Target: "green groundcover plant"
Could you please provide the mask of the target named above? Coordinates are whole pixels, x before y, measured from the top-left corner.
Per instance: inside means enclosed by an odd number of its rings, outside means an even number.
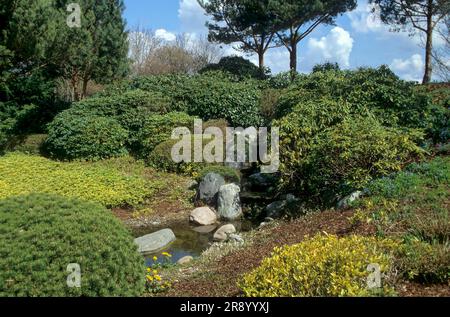
[[[74,197],[89,201],[97,202],[108,207],[127,205],[136,205],[144,201],[146,197],[152,193],[152,189],[145,180],[137,176],[125,174],[114,168],[99,164],[95,165],[81,162],[66,163],[53,161],[37,156],[31,156],[20,153],[10,153],[0,158],[0,199],[37,192],[56,194],[67,197]]]

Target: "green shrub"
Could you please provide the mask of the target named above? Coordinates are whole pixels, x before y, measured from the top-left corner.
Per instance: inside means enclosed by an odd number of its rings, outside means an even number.
[[[390,240],[380,240],[356,236],[341,238],[334,236],[324,236],[318,235],[299,244],[280,248],[276,248],[272,256],[263,260],[262,264],[252,272],[245,275],[240,284],[245,296],[252,297],[293,297],[348,296],[392,295],[393,291],[389,283],[392,277],[393,254],[398,247],[397,243]],[[378,264],[381,270],[383,284],[381,290],[370,290],[367,286],[367,281],[370,273],[367,268],[371,264]]]
[[[213,119],[226,119],[233,127],[241,127],[260,126],[262,119],[259,108],[260,94],[260,85],[256,81],[250,80],[239,82],[234,82],[222,73],[208,73],[202,76],[196,76],[191,79],[183,97],[189,106],[188,113],[201,118],[206,121]]]
[[[422,152],[415,142],[421,138],[421,133],[408,132],[393,128],[385,128],[374,119],[369,117],[351,117],[346,119],[341,123],[319,134],[315,137],[310,156],[306,156],[305,170],[300,170],[300,175],[296,175],[296,179],[303,179],[308,192],[321,194],[325,192],[347,194],[357,189],[363,189],[371,180],[397,172],[411,159],[421,156]]]
[[[348,103],[354,108],[366,108],[376,115],[378,120],[385,125],[427,129],[435,119],[430,108],[431,100],[426,95],[415,92],[415,84],[401,80],[391,71],[385,65],[377,69],[363,68],[353,71],[342,71],[318,72],[307,75],[300,75],[295,82],[280,99],[276,111],[276,117],[280,118],[288,114],[295,109],[298,105],[316,100],[318,96],[335,100],[343,100]]]
[[[315,65],[312,70],[313,73],[322,72],[336,71],[340,71],[341,70],[339,65],[338,63],[326,62],[327,63],[319,64]]]
[[[211,163],[201,162],[203,163],[194,162],[194,150],[202,153],[206,145],[213,141],[212,138],[204,137],[202,147],[200,148],[196,148],[195,139],[195,135],[191,135],[191,150],[189,162],[184,162],[176,163],[172,158],[172,148],[181,140],[169,140],[158,145],[148,157],[146,161],[148,165],[161,171],[168,172],[178,173],[195,177],[197,177],[202,169],[209,164],[214,164],[218,162]],[[221,161],[223,161],[226,154],[224,151]]]
[[[115,119],[91,115],[79,116],[69,112],[61,113],[49,126],[48,131],[48,137],[44,146],[46,152],[54,158],[70,160],[80,159],[93,160],[97,160],[121,156],[127,154],[125,144],[128,137],[128,133]]]
[[[8,145],[8,148],[13,151],[20,152],[28,154],[40,154],[44,143],[47,138],[47,134],[31,134],[33,135],[20,136],[12,138]]]
[[[145,282],[145,270],[144,261],[133,242],[133,238],[126,228],[105,209],[97,204],[67,199],[54,195],[34,194],[29,196],[20,196],[0,201],[0,216],[2,223],[0,233],[0,296],[38,297],[71,296],[79,297],[116,296],[139,296],[143,294]],[[68,275],[67,266],[72,263],[80,264],[81,271],[81,287],[70,288],[67,284]]]
[[[431,244],[418,241],[412,241],[406,243],[400,248],[401,252],[396,264],[401,272],[408,279],[422,283],[428,284],[443,283],[448,284],[450,281],[450,244],[441,244],[435,243]]]
[[[280,153],[281,159],[280,170],[282,174],[281,187],[290,190],[294,190],[299,194],[325,203],[335,201],[336,195],[345,194],[354,189],[363,187],[373,178],[397,171],[413,156],[420,152],[414,141],[420,140],[420,133],[415,131],[403,131],[393,128],[384,128],[365,107],[357,108],[344,101],[334,100],[323,98],[314,102],[310,101],[297,105],[294,111],[282,119],[273,122],[273,126],[280,127]]]
[[[49,193],[67,197],[73,197],[100,203],[107,207],[114,207],[128,205],[135,206],[141,203],[154,192],[152,188],[144,179],[137,176],[129,176],[128,172],[119,170],[114,167],[107,166],[106,162],[101,162],[97,164],[76,162],[72,163],[55,162],[38,156],[31,156],[20,153],[9,153],[0,158],[0,199],[33,193]]]
[[[170,139],[174,129],[180,127],[185,127],[192,131],[193,131],[195,118],[181,112],[174,112],[164,115],[153,115],[146,118],[144,126],[140,131],[138,137],[140,141],[140,157],[147,157],[153,150],[159,144]]]
[[[267,78],[270,74],[270,70],[266,68],[262,73],[261,69],[250,61],[242,57],[238,56],[228,56],[223,58],[216,64],[210,64],[203,68],[200,72],[200,74],[212,71],[220,71],[228,73],[234,76],[237,80],[241,80],[249,78],[258,79],[263,79]]]
[[[207,166],[200,170],[199,174],[197,178],[198,181],[202,180],[206,175],[210,173],[214,173],[222,176],[227,182],[240,184],[241,180],[241,176],[238,170],[226,166],[220,165],[209,165],[211,166]]]

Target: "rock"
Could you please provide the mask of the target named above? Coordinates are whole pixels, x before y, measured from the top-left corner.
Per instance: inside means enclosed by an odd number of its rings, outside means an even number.
[[[192,211],[189,218],[192,223],[202,226],[208,226],[216,223],[217,221],[217,216],[215,212],[213,211],[208,207],[201,207]]]
[[[233,224],[228,224],[221,227],[215,232],[214,237],[213,237],[215,241],[225,241],[227,240],[229,235],[237,232]]]
[[[163,229],[163,230],[137,238],[133,241],[137,244],[139,248],[138,249],[140,253],[146,254],[153,253],[164,248],[172,242],[176,240],[175,235],[172,230],[168,229]]]
[[[268,218],[273,218],[271,219],[280,218],[282,214],[282,213],[287,205],[287,201],[283,200],[284,201],[277,201],[270,204],[265,208],[265,212]]]
[[[221,187],[219,192],[218,199],[218,213],[220,218],[227,220],[235,220],[241,217],[243,213],[242,214],[242,209],[240,199],[240,187],[235,184],[229,184]]]
[[[364,192],[360,191],[357,191],[339,201],[337,205],[337,209],[341,210],[344,209],[348,209],[350,205],[350,204],[359,199],[364,195]]]
[[[185,265],[193,261],[195,259],[191,256],[186,256],[182,258],[177,261],[177,264],[181,265]]]
[[[212,232],[217,229],[217,225],[211,225],[207,226],[202,226],[194,228],[192,230],[199,233],[203,234],[207,234]]]
[[[276,201],[270,204],[265,208],[266,218],[276,219],[281,217],[288,206],[295,204],[299,202],[299,199],[294,196],[295,195],[289,194],[285,196],[284,196],[282,200]]]
[[[225,185],[226,183],[224,179],[221,175],[214,173],[208,173],[202,180],[199,185],[198,198],[202,201],[211,206],[215,206],[217,200],[217,196],[221,186]]]
[[[230,234],[228,237],[229,241],[233,241],[239,243],[244,243],[244,239],[240,235],[236,234]]]
[[[193,190],[197,188],[199,185],[197,181],[193,180],[187,185],[187,187],[189,190]]]

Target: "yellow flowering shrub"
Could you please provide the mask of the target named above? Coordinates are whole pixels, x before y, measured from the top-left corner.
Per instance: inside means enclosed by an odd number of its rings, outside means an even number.
[[[134,175],[127,175],[117,169],[104,165],[96,164],[96,165],[79,162],[68,163],[52,161],[42,157],[26,155],[21,153],[10,153],[0,158],[0,199],[33,193],[43,193],[56,194],[66,197],[71,197],[100,203],[107,207],[126,205],[135,205],[141,203],[151,192],[149,185],[144,179]]]
[[[389,286],[390,275],[394,252],[398,247],[397,243],[391,240],[378,240],[374,238],[355,236],[340,238],[330,235],[318,235],[297,245],[276,248],[272,256],[263,260],[262,265],[243,277],[239,284],[245,295],[249,297],[307,297],[330,296],[366,296],[380,294],[388,295],[394,292]],[[371,273],[368,269],[369,264],[375,264],[379,265],[382,278],[382,286],[378,289],[369,289],[367,282]]]

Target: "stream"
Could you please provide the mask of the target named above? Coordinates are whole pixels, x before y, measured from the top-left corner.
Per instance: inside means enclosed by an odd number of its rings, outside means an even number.
[[[232,222],[222,223],[219,225],[200,227],[196,227],[191,225],[188,220],[184,221],[178,221],[161,226],[155,225],[134,229],[133,233],[134,237],[137,237],[153,233],[166,228],[170,228],[174,233],[176,237],[176,240],[165,248],[155,253],[145,255],[146,263],[147,266],[154,264],[153,257],[157,255],[159,263],[165,259],[161,255],[162,252],[166,252],[172,255],[170,259],[171,263],[175,263],[180,259],[186,256],[191,256],[194,258],[200,257],[201,253],[210,247],[213,243],[213,236],[215,231],[221,226],[228,223],[232,223],[236,228],[238,232],[248,232],[254,228],[253,222],[246,220]]]

